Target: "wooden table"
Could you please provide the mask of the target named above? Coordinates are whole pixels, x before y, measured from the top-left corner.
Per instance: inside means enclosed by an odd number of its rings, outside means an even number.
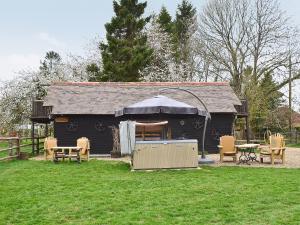
[[[53,147],[52,149],[54,154],[53,155],[53,160],[54,162],[58,162],[59,158],[62,158],[64,160],[65,158],[69,158],[70,161],[73,158],[75,158],[79,164],[81,161],[80,152],[82,148],[81,147],[73,146],[65,147],[65,146],[63,147]],[[74,153],[76,154],[73,154]]]
[[[242,145],[236,145],[237,150],[241,152],[241,155],[240,155],[238,164],[242,163],[246,163],[246,164],[250,165],[249,161],[257,161],[258,163],[256,152],[255,154],[255,150],[261,145],[257,144],[244,144]]]

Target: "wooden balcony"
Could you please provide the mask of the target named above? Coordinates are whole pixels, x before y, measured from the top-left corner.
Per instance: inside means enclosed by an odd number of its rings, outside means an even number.
[[[34,100],[32,103],[32,112],[31,119],[33,122],[42,123],[49,123],[51,119],[50,118],[51,113],[52,109],[52,107],[48,106],[43,106],[43,100]]]
[[[239,101],[241,101],[242,105],[239,106],[235,106],[235,107],[237,111],[237,117],[247,117],[248,115],[248,105],[247,100],[243,99]]]

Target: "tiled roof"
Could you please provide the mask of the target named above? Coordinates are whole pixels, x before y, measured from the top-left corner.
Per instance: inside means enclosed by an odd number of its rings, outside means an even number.
[[[138,82],[62,82],[60,83],[55,83],[49,87],[48,94],[45,99],[44,106],[53,106],[52,114],[114,114],[116,110],[120,110],[124,107],[155,96],[160,94],[199,108],[200,110],[204,110],[198,100],[190,94],[179,90],[167,90],[161,91],[165,88],[179,88],[188,90],[192,92],[204,102],[211,113],[236,113],[234,105],[241,105],[239,100],[228,83],[224,82]]]

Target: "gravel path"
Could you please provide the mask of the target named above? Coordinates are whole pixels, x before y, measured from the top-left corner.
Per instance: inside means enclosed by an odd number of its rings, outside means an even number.
[[[225,157],[225,160],[229,160],[227,161],[222,162],[224,163],[220,163],[219,158],[219,154],[210,154],[206,156],[211,159],[212,159],[216,162],[210,166],[231,166],[252,167],[264,167],[285,168],[300,168],[300,148],[287,148],[286,151],[286,164],[282,165],[281,160],[275,160],[275,165],[272,165],[268,159],[267,158],[265,159],[263,164],[256,162],[250,162],[251,165],[248,165],[244,164],[238,165],[230,160],[233,159],[229,157]],[[103,157],[100,157],[95,159],[101,160],[122,161],[128,163],[130,162],[130,158],[128,157],[117,158]],[[41,155],[32,158],[30,159],[37,160],[44,160],[44,157]]]

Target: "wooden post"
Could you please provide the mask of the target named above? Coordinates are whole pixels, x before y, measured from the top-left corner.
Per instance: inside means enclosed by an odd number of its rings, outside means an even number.
[[[38,156],[39,153],[39,144],[40,146],[39,140],[39,136],[37,136],[37,145],[36,143],[37,148],[36,146],[36,152]]]
[[[8,156],[13,156],[13,142],[10,138],[8,141],[8,146],[10,149],[8,151]]]
[[[247,143],[250,143],[250,133],[249,118],[249,113],[248,106],[248,102],[247,99],[245,105],[246,115],[247,113],[246,118],[246,135]]]
[[[45,127],[45,135],[44,133],[45,137],[48,137],[48,124],[46,122]]]
[[[19,159],[20,156],[20,137],[17,137],[16,142],[16,154]]]
[[[247,143],[250,143],[250,133],[249,130],[250,132],[249,123],[249,119],[247,115],[246,120],[246,135]]]
[[[292,108],[292,69],[291,54],[289,57],[289,93],[288,97],[289,107],[289,116],[288,114],[289,121],[288,119],[289,123],[289,127],[290,137],[292,134],[291,135],[292,129],[292,111],[293,113]]]
[[[32,120],[31,134],[32,148],[32,153],[34,156],[35,152],[35,148],[34,133],[34,123]]]

